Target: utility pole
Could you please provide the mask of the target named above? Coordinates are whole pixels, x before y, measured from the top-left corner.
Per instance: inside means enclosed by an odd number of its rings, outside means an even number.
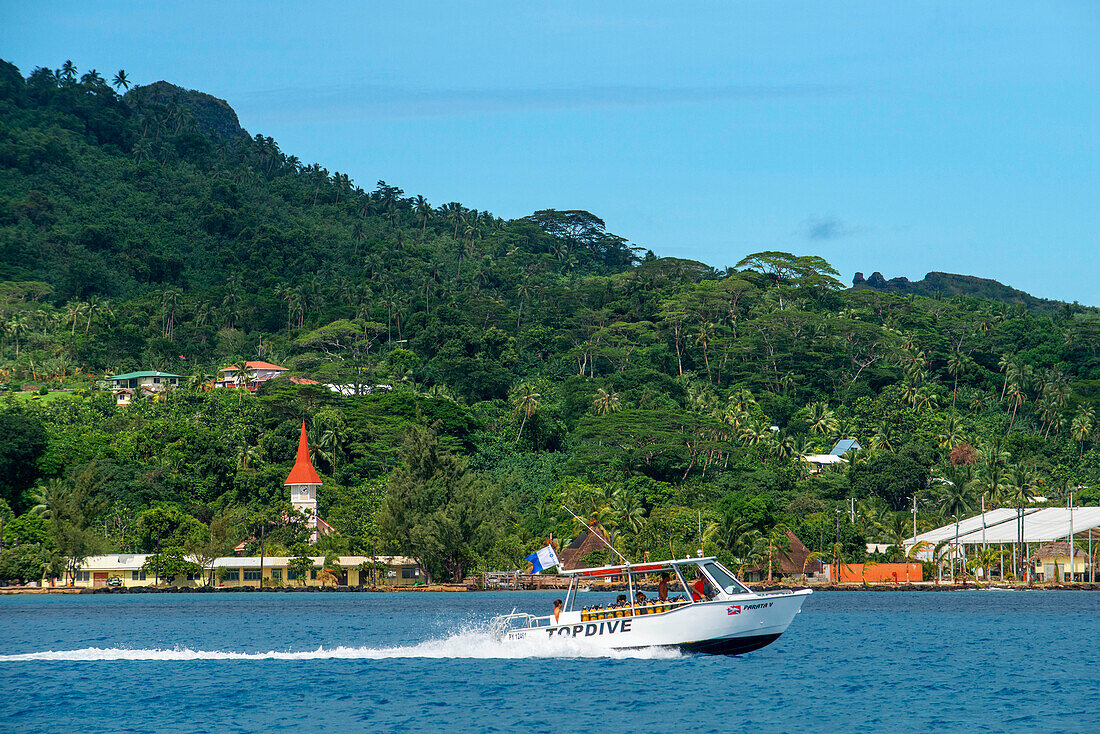
[[[1073,582],[1074,564],[1074,559],[1075,551],[1073,543],[1073,517],[1072,494],[1071,489],[1067,501],[1067,505],[1069,516],[1069,534],[1068,538],[1069,556],[1069,580]]]
[[[912,509],[913,521],[913,535],[914,543],[916,542],[915,540],[917,533],[917,499],[915,495],[912,497],[913,505]]]
[[[855,520],[855,515],[854,504],[855,500],[853,496],[850,500],[850,521],[854,526]]]
[[[981,498],[982,526],[982,540],[983,552],[987,551],[986,536],[985,534],[986,528],[985,507],[984,502],[984,493]]]

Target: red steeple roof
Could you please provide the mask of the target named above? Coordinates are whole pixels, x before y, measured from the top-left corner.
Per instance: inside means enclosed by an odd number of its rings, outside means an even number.
[[[303,419],[295,464],[283,485],[308,484],[315,484],[319,485],[322,483],[310,460],[305,423]]]

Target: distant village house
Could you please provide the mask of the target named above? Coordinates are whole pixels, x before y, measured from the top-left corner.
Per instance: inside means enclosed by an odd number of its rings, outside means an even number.
[[[182,376],[158,371],[138,371],[107,377],[105,380],[109,385],[118,405],[128,405],[136,398],[153,396],[179,386]]]
[[[848,460],[842,457],[846,452],[863,450],[861,444],[855,439],[840,439],[828,454],[811,454],[805,455],[801,458],[811,465],[810,473],[816,475],[829,466],[845,464]]]
[[[243,387],[254,393],[263,382],[282,376],[288,369],[281,366],[262,361],[248,361],[244,363],[245,375],[241,375],[241,365],[230,366],[219,370],[219,377],[214,384],[216,388],[232,388]]]

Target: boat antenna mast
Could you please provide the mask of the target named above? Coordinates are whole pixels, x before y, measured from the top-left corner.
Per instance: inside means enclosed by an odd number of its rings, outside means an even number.
[[[577,515],[567,506],[563,504],[562,507],[572,516],[594,532],[597,538],[613,552],[627,565],[631,565],[631,562],[616,549],[593,528],[582,518]]]

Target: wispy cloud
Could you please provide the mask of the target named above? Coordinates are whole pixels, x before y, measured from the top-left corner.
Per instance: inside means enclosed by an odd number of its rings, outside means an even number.
[[[236,96],[235,105],[251,113],[273,114],[286,118],[300,119],[424,117],[510,113],[537,110],[564,110],[568,109],[650,107],[829,96],[844,91],[838,87],[793,84],[765,86],[654,87],[648,86],[572,86],[492,89],[419,89],[386,85],[349,85],[305,88],[295,87],[257,91]]]
[[[826,240],[832,240],[850,236],[866,231],[866,227],[850,225],[835,217],[811,217],[801,222],[800,233],[808,239],[817,241]]]

